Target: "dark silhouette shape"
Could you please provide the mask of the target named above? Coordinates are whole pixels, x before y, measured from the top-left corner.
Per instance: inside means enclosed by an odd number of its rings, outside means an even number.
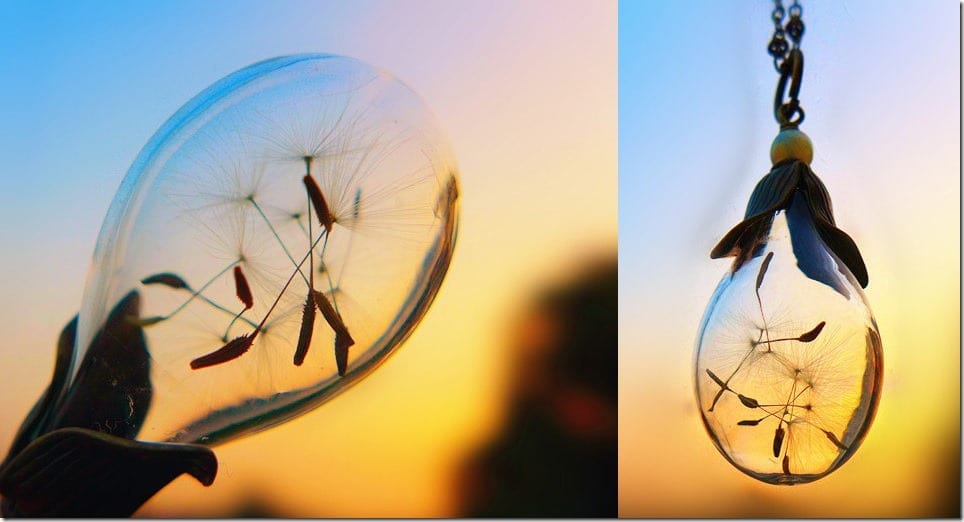
[[[212,484],[217,470],[217,460],[210,450],[201,446],[182,444],[148,443],[129,440],[91,430],[78,428],[66,428],[53,431],[40,437],[5,465],[0,475],[0,490],[4,495],[4,516],[77,517],[114,517],[129,516],[160,489],[182,473],[188,473],[204,485]]]
[[[508,418],[500,433],[470,458],[464,471],[462,516],[471,517],[615,517],[617,513],[617,263],[613,259],[591,265],[578,279],[564,287],[545,292],[538,300],[526,322],[523,338],[517,344],[516,372]]]
[[[92,341],[72,383],[67,383],[75,348],[77,317],[70,321],[60,335],[52,381],[21,426],[6,458],[0,466],[0,513],[5,516],[82,517],[110,517],[129,516],[160,489],[182,473],[189,473],[206,486],[212,483],[217,471],[217,459],[210,449],[198,445],[155,443],[135,441],[151,403],[150,360],[143,331],[139,324],[139,294],[131,291],[114,308]]]
[[[66,391],[62,405],[58,407],[55,420],[49,429],[69,427],[81,427],[132,440],[139,431],[151,403],[152,391],[150,380],[150,358],[142,328],[129,321],[129,317],[139,317],[140,299],[138,292],[130,292],[114,308],[109,315],[104,326],[95,336],[81,363],[71,388]]]

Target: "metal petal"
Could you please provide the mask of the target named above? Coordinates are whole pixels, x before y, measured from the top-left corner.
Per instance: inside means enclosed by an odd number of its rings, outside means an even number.
[[[4,516],[77,517],[128,517],[155,493],[181,474],[188,473],[204,485],[211,485],[217,473],[217,459],[210,449],[195,445],[139,442],[80,428],[67,428],[53,431],[35,440],[0,470],[0,493],[4,498],[2,509]]]
[[[126,438],[133,439],[139,431],[151,402],[152,390],[150,379],[150,360],[143,329],[128,318],[139,318],[140,298],[136,291],[131,291],[112,310],[105,323],[95,336],[80,365],[69,392],[48,429],[71,427],[87,428]]]
[[[811,169],[807,168],[803,174],[802,172],[800,187],[806,194],[811,213],[816,218],[824,221],[835,226],[831,198],[824,184],[819,178]]]
[[[745,212],[745,219],[765,213],[772,213],[786,206],[793,191],[799,184],[801,175],[809,169],[805,164],[799,161],[787,161],[775,165],[768,174],[759,181],[752,193]]]
[[[831,197],[824,184],[808,165],[798,160],[787,160],[776,165],[756,185],[746,208],[745,219],[730,230],[711,251],[710,258],[736,257],[733,270],[737,269],[747,260],[753,257],[766,240],[774,213],[788,208],[795,192],[799,189],[806,197],[807,205],[821,239],[826,245],[847,267],[861,286],[865,288],[869,282],[867,270],[856,243],[844,232],[835,226]]]
[[[869,275],[862,257],[856,244],[851,237],[837,227],[818,219],[816,222],[817,228],[821,238],[827,246],[848,268],[862,288],[866,288],[869,283]]]

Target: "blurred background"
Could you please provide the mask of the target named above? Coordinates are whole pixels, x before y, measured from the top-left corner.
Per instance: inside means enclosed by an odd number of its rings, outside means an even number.
[[[216,448],[221,471],[210,489],[183,476],[150,500],[136,515],[153,517],[238,515],[340,517],[572,514],[615,514],[615,383],[617,47],[615,2],[537,1],[278,1],[173,1],[150,5],[109,2],[1,2],[0,83],[1,228],[0,313],[7,325],[0,355],[0,445],[5,453],[21,420],[49,381],[57,335],[79,306],[94,242],[111,198],[134,157],[158,127],[186,101],[223,76],[261,59],[304,51],[346,54],[392,72],[427,100],[451,142],[462,176],[462,221],[454,260],[433,307],[404,347],[381,369],[335,401],[280,427]]]
[[[813,139],[815,154],[812,166],[832,195],[837,223],[858,243],[871,277],[866,293],[880,328],[884,352],[884,387],[875,422],[854,457],[837,471],[814,483],[790,487],[769,486],[742,474],[725,461],[704,431],[695,402],[693,363],[697,328],[711,294],[732,261],[708,259],[711,248],[741,218],[754,184],[770,170],[769,146],[778,129],[771,112],[777,76],[766,48],[772,33],[772,1],[732,2],[699,0],[683,2],[622,2],[619,14],[619,219],[620,237],[619,486],[621,515],[668,517],[960,517],[960,5],[951,1],[801,1],[806,30],[801,47],[807,59],[800,98],[807,117],[801,128]]]

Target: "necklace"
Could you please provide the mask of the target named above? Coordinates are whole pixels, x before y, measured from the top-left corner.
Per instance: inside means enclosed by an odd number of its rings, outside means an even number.
[[[863,291],[870,279],[856,243],[835,224],[830,196],[824,184],[810,168],[814,149],[809,137],[798,128],[806,116],[799,100],[804,60],[800,44],[804,33],[803,10],[797,0],[785,11],[781,0],[775,0],[772,15],[775,30],[767,48],[779,75],[774,102],[774,116],[780,128],[770,150],[772,169],[757,184],[747,204],[744,219],[730,230],[711,251],[710,258],[734,257],[732,265],[713,293],[699,329],[695,371],[697,398],[704,426],[718,450],[737,469],[761,481],[774,484],[796,484],[814,481],[836,470],[854,454],[869,429],[878,404],[882,381],[882,346],[877,325]]]

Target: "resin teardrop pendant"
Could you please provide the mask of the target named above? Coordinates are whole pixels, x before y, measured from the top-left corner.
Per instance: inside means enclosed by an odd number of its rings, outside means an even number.
[[[711,258],[735,257],[733,264],[716,289],[704,314],[698,337],[695,372],[697,397],[703,422],[714,444],[728,461],[748,475],[772,484],[797,484],[816,480],[836,470],[854,454],[871,424],[880,396],[882,369],[882,347],[877,325],[862,289],[869,283],[866,268],[853,239],[835,226],[829,194],[808,165],[813,153],[806,135],[791,125],[780,133],[771,151],[774,167],[755,187],[743,221],[728,232],[711,253]]]

